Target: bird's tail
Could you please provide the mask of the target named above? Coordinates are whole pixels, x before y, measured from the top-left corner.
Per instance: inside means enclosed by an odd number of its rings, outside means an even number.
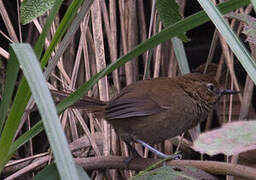
[[[98,99],[87,96],[85,96],[71,106],[71,108],[75,108],[84,110],[89,113],[93,113],[98,117],[103,117],[104,112],[105,108],[105,107],[107,103]],[[70,93],[62,92],[61,91],[51,90],[51,92],[55,102],[57,103],[59,102],[70,95]]]

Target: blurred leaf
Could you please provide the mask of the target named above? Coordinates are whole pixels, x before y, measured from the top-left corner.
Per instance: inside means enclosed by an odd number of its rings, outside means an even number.
[[[55,0],[24,0],[21,4],[20,10],[21,14],[21,23],[24,25],[30,22],[34,19],[42,15],[49,9],[54,5]]]
[[[57,114],[54,102],[53,101],[41,69],[37,58],[33,50],[30,45],[26,44],[10,44],[11,48],[13,49],[20,64],[24,74],[28,83],[42,118],[47,136],[56,161],[58,170],[61,174],[60,175],[62,179],[78,179],[78,176],[75,165],[73,161],[71,153],[69,150],[68,144]]]
[[[157,0],[156,3],[156,7],[160,16],[160,19],[164,26],[165,27],[172,25],[177,22],[181,20],[182,18],[181,14],[180,13],[179,5],[177,4],[176,0]],[[182,33],[177,36],[185,42],[189,41],[188,40],[188,39],[183,31]]]
[[[28,131],[19,137],[10,147],[10,143],[11,141],[10,139],[6,140],[7,137],[12,139],[18,126],[21,117],[24,112],[27,103],[30,97],[31,93],[25,78],[23,78],[20,84],[15,97],[12,107],[7,120],[7,124],[4,128],[7,133],[5,133],[4,137],[0,137],[0,147],[2,142],[4,148],[0,148],[0,149],[0,172],[2,167],[6,164],[16,150],[30,139],[32,138],[41,132],[44,128],[42,122],[39,122],[35,125]],[[76,14],[75,10],[77,10],[80,6],[83,1],[85,5],[85,7],[90,6],[91,2],[92,1],[76,0],[74,1],[73,1],[69,8],[65,22],[61,28],[59,25],[58,29],[60,28],[59,32],[60,32],[55,42],[55,45],[61,39],[63,34],[68,26],[68,25],[72,19],[72,17]],[[38,45],[37,48],[37,56],[40,56],[40,48]],[[46,60],[42,62],[41,66],[44,66],[47,62],[47,58],[43,58]],[[51,12],[55,9],[56,9],[57,12],[58,7],[55,8],[56,3],[55,4],[52,11]],[[58,3],[62,1],[58,0]],[[47,53],[51,54],[50,51]],[[8,152],[8,155],[5,153]],[[82,10],[78,12],[80,13]],[[67,20],[67,19],[71,19],[71,20]],[[55,47],[54,45],[51,47]],[[3,156],[1,156],[2,153]],[[87,9],[89,8],[84,8]],[[41,43],[36,43],[39,44]],[[8,151],[9,148],[9,153]]]
[[[197,151],[201,153],[205,153],[212,156],[218,154],[222,153],[228,156],[233,155],[239,154],[239,153],[253,149],[256,149],[256,121],[240,121],[238,122],[230,123],[223,126],[222,128],[211,131],[201,134],[195,142],[192,148]]]
[[[35,176],[34,180],[60,180],[60,178],[59,174],[57,170],[57,168],[55,163],[51,163],[51,164],[47,166],[43,169]]]
[[[195,178],[189,175],[186,175],[181,169],[174,167],[169,166],[165,166],[149,171],[143,171],[143,173],[141,173],[132,178],[132,180],[159,180],[157,179],[166,180],[171,180],[182,179],[180,180],[186,179],[191,180],[195,180],[198,178]]]
[[[25,78],[22,78],[22,79],[19,85],[15,98],[8,117],[7,121],[19,122],[20,119],[23,114],[28,101],[31,95],[31,93]],[[47,17],[46,22],[44,25],[43,30],[39,37],[37,41],[34,49],[37,57],[40,58],[43,50],[45,40],[47,35],[50,30],[51,25],[61,5],[63,0],[55,0],[55,3],[53,7],[49,16]],[[22,145],[21,141],[18,142],[20,143],[16,143],[16,145],[11,147],[18,147]],[[43,68],[46,63],[41,65]],[[12,152],[15,152],[14,148],[13,150],[12,148]],[[10,159],[11,155],[9,151],[10,156],[8,156]],[[27,135],[26,133],[26,137],[28,137]],[[62,31],[64,32],[63,28]],[[11,127],[14,128],[15,126]],[[34,130],[31,131],[35,132]],[[6,159],[8,159],[7,156]],[[60,36],[59,39],[61,38]]]
[[[57,170],[56,163],[52,163],[46,167],[42,170],[35,176],[34,180],[60,180],[60,178],[59,174]],[[90,179],[83,169],[82,167],[76,165],[77,170],[80,177],[80,179],[88,180]]]

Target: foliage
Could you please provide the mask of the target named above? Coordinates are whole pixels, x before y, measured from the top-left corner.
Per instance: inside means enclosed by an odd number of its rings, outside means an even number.
[[[8,63],[5,88],[0,108],[0,147],[0,172],[12,156],[19,148],[38,134],[45,128],[55,157],[59,174],[62,178],[69,178],[69,176],[61,172],[62,166],[71,165],[72,175],[76,173],[71,159],[65,158],[70,156],[70,152],[65,151],[65,157],[62,157],[59,150],[63,150],[63,145],[67,147],[66,140],[60,140],[57,138],[64,135],[52,135],[56,132],[62,133],[62,129],[59,124],[55,122],[55,127],[52,127],[50,121],[45,121],[44,115],[47,115],[47,111],[41,111],[41,116],[44,124],[40,121],[29,130],[14,141],[16,131],[31,95],[30,88],[41,84],[45,80],[33,80],[29,81],[27,77],[36,77],[37,73],[42,75],[40,69],[33,73],[31,68],[27,70],[21,62],[21,67],[26,77],[21,80],[13,101],[11,102],[14,90],[14,86],[18,75],[18,63],[12,59],[15,57],[19,60],[21,59],[34,67],[39,65],[32,65],[38,57],[41,63],[41,68],[43,68],[48,64],[53,53],[58,57],[62,56],[70,41],[63,41],[73,38],[77,29],[82,22],[83,18],[88,11],[92,1],[75,0],[71,3],[60,22],[55,34],[52,38],[48,47],[44,49],[44,43],[49,32],[51,26],[59,11],[62,1],[33,1],[35,6],[30,6],[32,1],[27,0],[22,3],[21,10],[22,23],[27,23],[44,13],[47,9],[51,8],[50,15],[48,16],[42,32],[37,41],[33,51],[26,46],[20,53],[19,48],[24,44],[13,44],[10,49],[11,59]],[[219,11],[215,8],[207,9],[203,4],[208,2],[199,1],[206,10],[182,19],[178,12],[178,7],[175,1],[165,1],[157,0],[157,6],[161,20],[166,28],[129,51],[102,70],[90,78],[87,82],[83,84],[70,96],[60,103],[57,107],[57,112],[60,113],[80,99],[85,94],[102,78],[120,67],[129,61],[137,57],[147,51],[168,40],[177,36],[186,41],[187,37],[183,34],[188,31],[201,25],[209,21],[208,15],[218,28],[221,27],[218,22],[222,23],[224,31],[218,30],[226,37],[230,37],[226,39],[244,67],[255,83],[256,81],[256,68],[255,63],[249,55],[242,44],[238,40],[232,31],[225,23],[219,12],[224,14],[249,4],[249,0],[239,1],[241,0],[230,0],[218,5]],[[37,95],[32,91],[38,105],[52,101],[44,95]],[[57,48],[57,43],[65,42],[64,47]],[[188,72],[189,68],[180,68],[182,72]],[[170,5],[174,5],[172,11],[167,10]],[[34,55],[24,57],[28,52]],[[86,177],[85,173],[82,175],[78,173],[80,177]],[[56,172],[56,168],[52,168],[53,172]],[[187,60],[184,65],[188,67]],[[223,133],[227,131],[225,126]],[[167,172],[173,172],[169,168]],[[36,96],[41,97],[39,101]],[[251,144],[250,140],[246,145]],[[166,3],[175,3],[173,4],[164,4]],[[248,129],[248,133],[252,133]],[[51,117],[56,116],[51,114]],[[236,137],[232,135],[232,138]]]

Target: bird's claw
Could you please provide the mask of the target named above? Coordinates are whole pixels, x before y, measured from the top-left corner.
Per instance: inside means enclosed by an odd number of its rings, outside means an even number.
[[[166,165],[166,161],[171,160],[181,160],[182,159],[182,155],[180,154],[174,154],[170,155],[165,155],[167,156],[163,159],[163,163],[162,163],[165,168]]]

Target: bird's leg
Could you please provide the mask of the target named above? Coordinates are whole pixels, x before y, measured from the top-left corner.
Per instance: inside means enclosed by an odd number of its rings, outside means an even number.
[[[143,146],[147,148],[153,153],[157,155],[157,156],[161,158],[170,160],[170,159],[174,160],[172,159],[180,159],[183,157],[179,154],[167,155],[161,152],[149,145],[143,141],[139,139],[134,140],[138,143],[139,143]],[[165,167],[165,163],[164,161],[164,165]]]
[[[126,144],[128,148],[129,154],[129,156],[126,160],[125,158],[125,163],[127,169],[129,164],[133,159],[138,158],[142,158],[138,153],[134,147],[128,142],[126,141],[124,141]]]
[[[167,157],[169,156],[157,150],[148,144],[143,141],[139,139],[136,139],[136,142],[141,144],[143,146],[147,148],[152,152],[158,156],[158,157],[162,158],[166,159],[164,158],[169,158]]]

